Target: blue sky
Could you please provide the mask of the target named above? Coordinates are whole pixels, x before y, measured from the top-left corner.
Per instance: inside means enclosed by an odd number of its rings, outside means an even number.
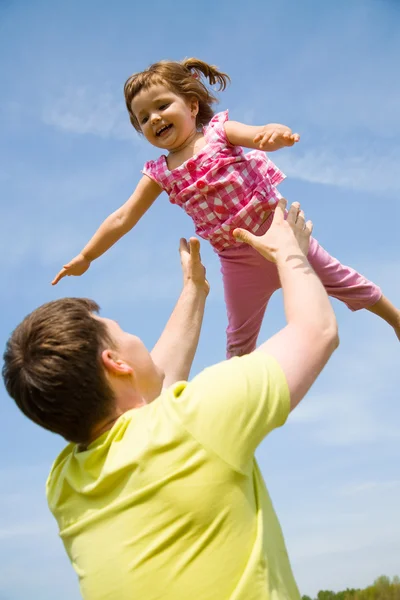
[[[233,119],[253,124],[283,122],[302,134],[301,144],[272,156],[289,177],[280,190],[291,200],[300,200],[315,225],[315,236],[333,254],[377,282],[395,303],[400,304],[399,218],[400,88],[398,74],[400,6],[396,0],[360,0],[331,2],[250,0],[136,3],[123,1],[0,1],[0,191],[2,215],[0,221],[1,318],[0,337],[3,346],[12,328],[38,304],[64,295],[91,296],[101,304],[103,312],[142,337],[149,347],[156,341],[179,293],[181,275],[177,250],[179,237],[193,234],[192,222],[163,195],[135,230],[95,264],[83,278],[69,278],[53,289],[49,283],[62,264],[80,250],[102,219],[128,197],[138,180],[143,163],[158,154],[135,134],[124,111],[122,83],[132,73],[161,58],[198,57],[218,65],[232,77],[231,87],[219,97],[221,109],[229,108]],[[367,312],[353,314],[335,300],[342,344],[313,389],[282,430],[272,433],[257,454],[282,525],[300,591],[312,595],[319,590],[364,586],[381,574],[400,575],[399,372],[399,346],[390,327]],[[65,442],[23,419],[1,387],[0,417],[4,427],[0,443],[0,597],[5,599],[78,600],[78,588],[45,502],[44,484],[51,462]],[[194,373],[224,357],[225,314],[218,262],[205,243],[201,249],[212,287]],[[265,339],[285,323],[279,292],[272,300],[261,335]]]

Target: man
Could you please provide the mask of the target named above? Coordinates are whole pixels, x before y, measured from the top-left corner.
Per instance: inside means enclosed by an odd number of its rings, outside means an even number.
[[[59,300],[43,306],[27,317],[13,333],[7,345],[3,374],[8,391],[28,418],[72,441],[54,462],[47,484],[48,504],[57,520],[64,545],[79,578],[82,596],[86,600],[168,599],[173,600],[291,600],[300,598],[289,564],[281,529],[253,455],[258,445],[271,430],[284,424],[290,411],[301,401],[338,344],[336,321],[325,290],[306,259],[312,224],[306,223],[298,204],[292,205],[285,220],[283,199],[277,207],[271,229],[261,238],[237,229],[235,236],[277,264],[283,290],[287,326],[249,355],[223,362],[203,371],[188,384],[187,380],[198,340],[208,289],[196,239],[180,245],[185,286],[165,331],[150,355],[139,339],[122,331],[116,322],[92,314],[98,307],[91,301],[76,299]]]

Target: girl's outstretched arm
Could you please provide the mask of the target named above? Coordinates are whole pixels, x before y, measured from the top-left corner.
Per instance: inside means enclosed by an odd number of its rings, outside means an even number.
[[[268,152],[275,151],[288,146],[292,146],[301,139],[298,133],[292,133],[291,129],[284,125],[274,123],[261,126],[251,126],[233,121],[227,121],[224,126],[227,138],[231,144],[248,148],[259,149]]]
[[[91,262],[103,254],[123,236],[132,229],[154,202],[161,193],[163,191],[156,182],[144,175],[133,193],[127,201],[118,209],[106,218],[88,243],[81,252],[61,269],[52,282],[53,285],[57,284],[63,277],[72,275],[77,276],[82,275],[90,266]]]

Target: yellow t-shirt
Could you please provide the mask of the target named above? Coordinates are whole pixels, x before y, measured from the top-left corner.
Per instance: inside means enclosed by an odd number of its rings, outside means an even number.
[[[292,574],[280,526],[254,456],[258,444],[273,429],[284,424],[289,412],[289,393],[283,371],[274,359],[256,351],[251,355],[226,361],[204,370],[190,382],[181,382],[164,391],[156,401],[142,408],[130,410],[120,417],[113,427],[82,452],[73,444],[68,445],[54,463],[47,484],[48,505],[58,522],[61,537],[80,582],[82,597],[87,600],[298,600],[300,596]]]

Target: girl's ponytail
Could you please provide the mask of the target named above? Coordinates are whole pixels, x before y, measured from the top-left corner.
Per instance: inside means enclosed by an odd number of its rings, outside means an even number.
[[[184,68],[200,77],[203,75],[209,82],[211,86],[218,84],[218,90],[223,91],[227,86],[228,82],[230,82],[230,77],[226,74],[218,70],[214,65],[210,65],[205,62],[195,58],[188,58],[183,60],[181,64]]]

